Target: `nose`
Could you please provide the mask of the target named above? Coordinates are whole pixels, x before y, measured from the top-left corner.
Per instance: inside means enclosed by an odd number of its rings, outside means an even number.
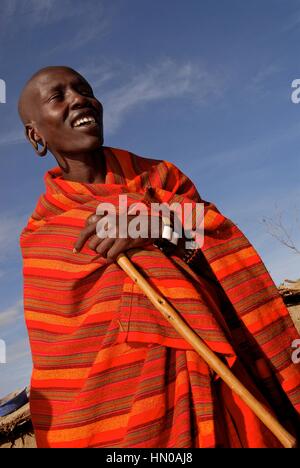
[[[73,109],[84,107],[89,103],[88,97],[81,94],[75,90],[70,90],[69,94],[70,108]]]

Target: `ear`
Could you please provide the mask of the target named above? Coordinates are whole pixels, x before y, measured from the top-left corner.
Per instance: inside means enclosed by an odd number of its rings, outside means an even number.
[[[35,127],[33,122],[30,123],[25,125],[25,133],[26,137],[31,144],[34,148],[35,152],[40,156],[44,156],[47,154],[47,150],[48,150],[46,141],[44,140],[42,136],[40,136],[36,128]],[[39,145],[39,142],[42,146],[42,149],[39,149],[38,143]]]
[[[36,150],[38,147],[38,142],[39,144],[42,140],[42,139],[35,127],[33,123],[30,123],[25,125],[25,135],[28,140],[34,147]]]

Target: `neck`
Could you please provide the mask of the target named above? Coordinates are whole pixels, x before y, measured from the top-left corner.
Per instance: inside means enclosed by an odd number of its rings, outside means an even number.
[[[105,157],[103,149],[98,149],[95,151],[84,154],[68,156],[66,155],[56,155],[57,161],[62,171],[62,178],[71,181],[85,183],[105,183],[106,169]]]

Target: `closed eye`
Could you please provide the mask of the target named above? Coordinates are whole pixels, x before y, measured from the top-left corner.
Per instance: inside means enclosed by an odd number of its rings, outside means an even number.
[[[49,98],[49,101],[58,100],[59,100],[63,98],[63,94],[64,93],[61,92],[57,93],[53,95]]]

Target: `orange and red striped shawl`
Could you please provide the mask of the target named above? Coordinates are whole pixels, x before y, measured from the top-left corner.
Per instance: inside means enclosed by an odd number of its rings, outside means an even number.
[[[277,442],[237,397],[216,378],[204,362],[158,313],[139,289],[116,264],[109,264],[86,245],[76,256],[71,250],[88,216],[95,211],[100,202],[118,203],[118,195],[127,193],[129,204],[149,199],[149,192],[155,201],[163,202],[195,203],[201,200],[192,182],[171,163],[140,157],[126,151],[103,147],[107,170],[105,184],[88,184],[63,180],[58,166],[45,174],[46,189],[21,235],[24,277],[24,304],[33,360],[33,370],[31,382],[31,414],[39,447],[253,447],[278,446]],[[239,229],[210,203],[205,202],[205,242],[194,270],[176,256],[167,257],[154,246],[130,252],[131,260],[166,297],[207,344],[224,359],[259,398],[275,410],[284,414],[288,406],[300,409],[300,369],[291,360],[291,345],[297,334],[274,284],[257,253]]]

